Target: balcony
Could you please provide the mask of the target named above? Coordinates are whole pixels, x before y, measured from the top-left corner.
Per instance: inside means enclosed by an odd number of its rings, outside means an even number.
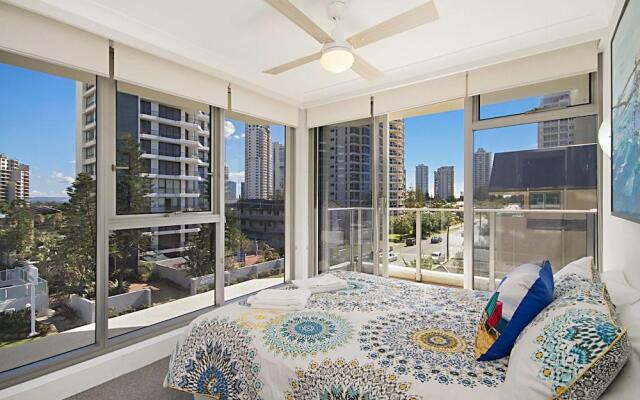
[[[473,275],[474,289],[495,290],[501,279],[515,267],[524,263],[549,259],[555,271],[576,259],[596,254],[597,211],[593,210],[538,210],[478,209],[474,211],[473,232]],[[386,256],[389,276],[426,282],[462,287],[464,282],[464,212],[460,208],[391,208],[389,212],[389,231],[383,236],[388,243],[387,254],[380,250],[379,263],[383,269]],[[320,233],[320,271],[343,269],[367,272],[373,272],[372,208],[368,207],[329,208],[323,218],[325,226]]]

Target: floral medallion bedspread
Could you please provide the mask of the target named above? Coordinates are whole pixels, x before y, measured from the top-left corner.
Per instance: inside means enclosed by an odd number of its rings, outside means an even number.
[[[477,323],[489,293],[419,284],[352,272],[331,272],[348,281],[348,288],[337,292],[313,294],[305,310],[290,312],[254,309],[240,303],[229,305],[202,316],[192,322],[176,346],[164,386],[217,399],[292,399],[353,400],[413,399],[495,399],[506,374],[507,359],[479,362],[475,360],[473,346]]]

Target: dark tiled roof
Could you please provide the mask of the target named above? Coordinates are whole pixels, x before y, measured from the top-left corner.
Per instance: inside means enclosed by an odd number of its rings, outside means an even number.
[[[516,191],[531,189],[564,188],[595,188],[597,183],[597,151],[595,144],[511,152],[495,153],[489,188],[489,192]]]

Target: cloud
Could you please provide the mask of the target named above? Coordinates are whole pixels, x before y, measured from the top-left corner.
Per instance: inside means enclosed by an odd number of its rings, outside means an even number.
[[[244,171],[241,171],[237,172],[230,172],[229,175],[229,180],[231,181],[240,182],[244,182],[245,180],[245,173]]]
[[[224,124],[224,134],[225,138],[229,138],[230,137],[235,133],[236,129],[234,124],[230,121],[225,121]]]
[[[68,184],[72,184],[74,181],[74,177],[70,176],[65,176],[62,172],[54,171],[53,171],[50,176],[50,180],[51,180],[57,183]]]
[[[75,165],[76,164],[76,160],[71,160],[70,159],[69,164]]]

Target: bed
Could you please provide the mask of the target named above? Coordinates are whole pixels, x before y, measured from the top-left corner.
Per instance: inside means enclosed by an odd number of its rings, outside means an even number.
[[[346,290],[312,295],[305,310],[293,312],[253,309],[242,303],[235,303],[203,315],[192,322],[176,345],[164,386],[194,394],[197,398],[242,399],[438,399],[442,398],[469,399],[495,399],[505,378],[508,359],[480,362],[475,360],[473,346],[478,318],[491,293],[420,284],[352,272],[331,272],[349,282]]]

